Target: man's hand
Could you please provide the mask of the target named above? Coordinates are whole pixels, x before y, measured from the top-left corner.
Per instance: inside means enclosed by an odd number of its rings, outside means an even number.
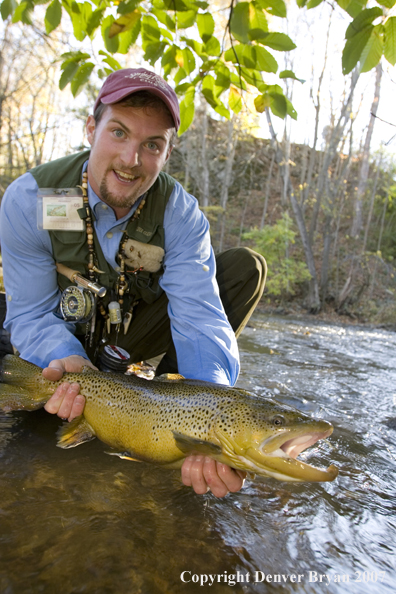
[[[56,390],[44,407],[46,411],[52,414],[56,414],[60,417],[69,421],[82,414],[85,404],[85,399],[83,395],[79,394],[80,387],[78,383],[63,382]],[[52,381],[57,381],[63,376],[64,372],[81,372],[83,366],[88,366],[94,369],[97,369],[90,361],[78,355],[73,355],[64,358],[51,361],[48,367],[43,370],[42,374],[45,379]]]
[[[238,492],[242,487],[247,474],[243,471],[235,470],[226,465],[216,461],[211,458],[200,455],[192,455],[187,457],[183,463],[181,471],[183,485],[191,486],[197,494],[203,494],[210,490],[216,497],[223,497],[230,492]]]

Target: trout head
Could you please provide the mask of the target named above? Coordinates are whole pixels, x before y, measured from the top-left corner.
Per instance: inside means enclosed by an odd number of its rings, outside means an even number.
[[[291,407],[271,400],[257,398],[248,400],[244,405],[223,410],[215,421],[214,433],[222,448],[223,458],[228,460],[228,464],[234,468],[245,470],[249,468],[251,472],[286,481],[305,482],[333,481],[338,474],[338,469],[332,465],[327,469],[316,468],[297,459],[298,455],[319,440],[330,436],[333,431],[332,425],[328,421],[314,419]]]

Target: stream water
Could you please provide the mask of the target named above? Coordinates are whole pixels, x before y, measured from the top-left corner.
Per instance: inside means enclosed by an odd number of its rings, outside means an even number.
[[[333,483],[307,484],[289,483],[262,478],[247,481],[243,490],[218,501],[211,493],[200,497],[181,484],[179,471],[167,471],[147,464],[130,462],[106,455],[106,446],[97,440],[67,451],[55,447],[55,434],[60,421],[44,412],[0,414],[0,594],[174,594],[206,592],[271,593],[392,593],[396,592],[396,334],[387,331],[278,318],[257,317],[239,340],[243,370],[237,385],[258,394],[267,395],[334,424],[332,437],[303,453],[301,457],[316,466],[327,466],[332,461],[341,471]]]

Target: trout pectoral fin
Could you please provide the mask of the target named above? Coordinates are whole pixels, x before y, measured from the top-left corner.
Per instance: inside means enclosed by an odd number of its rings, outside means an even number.
[[[155,378],[155,381],[167,381],[165,382],[172,381],[178,381],[183,380],[186,378],[184,376],[180,374],[166,373]]]
[[[177,447],[185,454],[198,453],[208,456],[218,455],[222,453],[222,448],[214,443],[198,439],[173,431],[173,433]]]
[[[143,461],[139,459],[131,456],[132,455],[128,452],[105,452],[106,454],[121,457],[119,458],[137,462],[141,462]]]
[[[57,446],[66,449],[78,446],[95,438],[95,434],[92,428],[85,419],[83,415],[81,415],[69,423],[63,425],[57,432],[58,440]]]

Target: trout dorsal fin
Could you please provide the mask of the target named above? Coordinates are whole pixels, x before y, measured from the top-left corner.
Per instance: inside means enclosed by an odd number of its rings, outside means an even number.
[[[81,415],[69,423],[65,423],[57,432],[58,439],[57,446],[66,449],[78,446],[95,438],[95,432],[85,419],[83,415]]]
[[[198,439],[173,431],[173,433],[177,447],[184,453],[188,454],[193,453],[199,453],[208,456],[218,455],[222,453],[222,448],[214,443],[203,440]]]

